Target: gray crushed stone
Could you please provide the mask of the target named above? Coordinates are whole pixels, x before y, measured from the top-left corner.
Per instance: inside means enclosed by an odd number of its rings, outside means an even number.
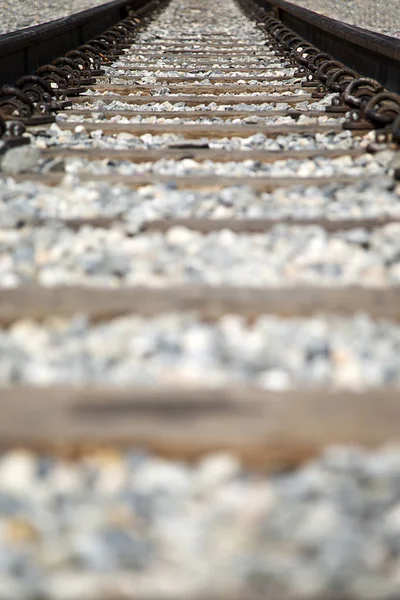
[[[222,104],[218,104],[215,102],[202,103],[200,99],[198,105],[190,106],[184,102],[172,102],[167,101],[161,102],[153,101],[148,103],[136,104],[131,100],[129,101],[113,100],[111,96],[106,102],[104,99],[96,99],[95,95],[90,95],[87,102],[74,103],[72,108],[77,109],[91,109],[102,121],[106,118],[101,111],[110,110],[125,110],[146,111],[150,110],[155,112],[160,111],[179,111],[184,110],[188,112],[192,112],[208,110],[219,110],[223,112],[233,110],[244,110],[259,111],[262,115],[265,111],[294,108],[287,103],[281,102],[271,103],[251,104],[251,96],[248,102],[244,102],[236,105]],[[310,105],[308,101],[296,103],[295,108],[310,108],[315,109],[321,106],[318,102]],[[65,120],[65,116],[74,116],[67,113],[58,113],[57,117],[60,121]]]
[[[144,175],[164,175],[173,177],[188,176],[196,176],[261,177],[335,177],[339,176],[370,177],[390,177],[393,173],[391,165],[395,153],[387,151],[380,156],[367,154],[356,158],[345,156],[332,159],[323,158],[296,160],[297,159],[282,160],[270,163],[264,163],[253,160],[247,160],[240,162],[228,162],[209,161],[199,162],[190,158],[177,161],[172,159],[163,159],[153,162],[134,163],[127,160],[106,159],[91,161],[84,158],[66,158],[64,164],[65,171],[76,175],[89,174],[94,176],[118,174],[123,176]]]
[[[40,324],[27,320],[14,323],[9,330],[0,330],[0,385],[22,384],[47,385],[67,383],[71,385],[99,384],[120,386],[189,385],[213,387],[239,385],[247,385],[276,390],[315,386],[361,390],[368,387],[400,385],[400,325],[385,321],[375,322],[365,315],[346,318],[317,316],[309,319],[286,319],[265,315],[249,326],[241,316],[227,315],[214,324],[204,323],[194,314],[167,314],[154,318],[124,317],[99,325],[91,325],[84,316],[70,320],[56,319]]]
[[[39,164],[41,155],[39,149],[31,146],[31,144],[19,147],[11,148],[0,157],[0,172],[11,175],[23,172],[28,172]]]
[[[40,0],[3,0],[1,4],[0,35],[21,29],[44,23],[68,16],[106,3],[104,0],[70,0],[66,3],[59,0],[47,0],[44,2]]]
[[[96,452],[74,462],[18,451],[0,455],[0,598],[4,600],[109,600],[110,596],[130,600],[136,597],[184,600],[201,595],[262,599],[266,597],[343,597],[396,599],[400,583],[400,449],[393,448],[367,453],[355,448],[333,448],[309,464],[290,472],[278,472],[267,476],[244,470],[233,455],[213,455],[194,465],[161,460],[138,449]],[[400,224],[387,225],[370,232],[360,229],[329,234],[319,227],[277,226],[267,234],[237,235],[227,231],[204,235],[176,226],[164,234],[139,232],[145,220],[180,216],[336,218],[399,215],[399,190],[391,179],[391,155],[383,153],[378,160],[341,158],[328,164],[322,160],[263,165],[244,163],[239,168],[246,173],[326,173],[333,169],[374,176],[373,184],[277,190],[270,194],[256,194],[250,189],[231,186],[216,193],[178,191],[172,186],[146,186],[136,191],[95,181],[96,174],[111,166],[104,162],[42,160],[38,169],[68,172],[55,189],[3,176],[0,187],[0,288],[36,282],[46,286],[70,284],[118,286],[135,283],[161,287],[173,283],[197,283],[269,286],[362,284],[373,286],[400,285]],[[178,384],[192,383],[253,385],[275,390],[317,385],[351,389],[400,384],[400,325],[358,315],[346,318],[320,316],[285,320],[265,314],[250,326],[236,316],[227,316],[213,324],[201,322],[197,316],[168,314],[149,319],[130,316],[93,326],[83,315],[68,319],[48,319],[41,324],[25,320],[0,331],[0,383],[5,384],[93,383]],[[205,24],[193,22],[193,15],[207,21],[206,33],[224,28],[228,39],[246,38],[261,44],[263,34],[230,2],[213,6],[213,12],[201,11],[205,0],[173,0],[161,16],[142,33],[139,41],[155,42],[157,35],[177,39],[182,31],[201,32]],[[177,135],[103,136],[100,114],[98,131],[88,134],[79,122],[74,132],[64,132],[56,125],[33,139],[34,148],[58,147],[139,149],[168,147],[185,140]],[[200,141],[214,148],[247,149],[353,148],[370,144],[372,136],[354,140],[348,131],[337,136],[325,135],[237,138]],[[60,224],[6,229],[31,217],[122,216],[124,222],[110,229],[83,227],[77,233]],[[216,102],[194,107],[160,102],[159,96],[170,92],[162,81],[143,108],[153,110],[216,110]],[[141,108],[132,95],[122,104],[110,93],[105,102],[88,93],[85,106],[99,113],[108,108]],[[204,173],[210,165],[161,163],[140,168]],[[119,77],[129,64],[138,68],[144,60],[133,46],[134,61],[125,56],[108,75]],[[253,65],[269,71],[275,68],[265,47],[263,61],[252,56]],[[175,72],[179,66],[173,58],[157,61],[157,68]],[[243,105],[234,107],[261,111],[251,99],[260,94],[243,94]],[[331,99],[308,104],[302,97],[296,108],[323,108]],[[81,184],[77,173],[93,169],[93,183]],[[227,164],[214,166],[229,175],[240,166]],[[260,107],[262,111],[291,106],[281,102]],[[28,15],[17,1],[18,24]],[[140,72],[142,83],[152,83],[150,72]],[[119,172],[133,171],[131,163],[120,163]],[[211,68],[216,74],[225,62],[220,60]],[[203,71],[201,82],[211,75]]]
[[[73,131],[63,130],[56,124],[52,124],[47,131],[41,131],[35,134],[33,140],[34,146],[40,149],[51,147],[72,147],[82,149],[96,148],[103,149],[156,148],[169,147],[174,144],[181,143],[187,143],[187,138],[180,134],[170,133],[155,135],[147,133],[139,136],[126,132],[122,132],[115,135],[105,135],[99,122],[99,129],[89,132],[85,129],[84,124],[77,124]],[[207,145],[211,148],[226,149],[290,150],[295,149],[345,149],[361,147],[367,147],[374,138],[371,134],[363,137],[354,139],[350,131],[344,131],[337,134],[331,132],[302,135],[295,133],[277,136],[272,138],[260,133],[247,137],[201,138],[194,143]]]
[[[293,3],[325,15],[334,19],[341,20],[359,27],[382,33],[400,38],[400,19],[397,0],[291,0]]]
[[[224,118],[216,117],[203,117],[193,118],[194,110],[185,117],[175,117],[172,115],[169,117],[159,117],[156,112],[151,116],[141,116],[140,114],[131,116],[114,115],[107,119],[108,122],[123,123],[144,123],[155,124],[170,123],[178,124],[182,123],[189,124],[195,123],[212,124],[239,124],[244,123],[251,124],[266,125],[304,123],[339,123],[344,122],[345,118],[337,118],[324,115],[317,117],[309,117],[305,115],[297,116],[278,116],[257,114],[244,117],[235,117],[227,118],[224,114]],[[99,123],[99,130],[105,119],[105,115],[101,113],[93,113],[87,116],[83,115],[72,115],[69,119],[67,113],[58,115],[57,122],[67,121],[81,123],[85,126],[85,122]]]
[[[106,600],[112,594],[128,599],[140,597],[182,600],[193,596],[248,597],[260,600],[265,597],[306,598],[340,597],[392,599],[398,596],[400,560],[400,450],[394,447],[368,452],[355,448],[334,447],[326,450],[320,457],[296,470],[265,475],[246,472],[234,456],[227,454],[212,454],[193,464],[163,460],[138,450],[93,452],[74,462],[18,451],[3,454],[0,459],[0,554],[2,565],[0,596],[5,599],[51,598],[57,600]]]
[[[249,187],[229,187],[217,192],[176,190],[167,185],[150,185],[134,190],[118,185],[111,186],[106,183],[91,182],[78,184],[75,176],[67,175],[59,186],[54,188],[30,182],[15,183],[10,179],[3,179],[0,188],[0,221],[4,227],[14,227],[21,223],[36,219],[107,218],[120,218],[127,222],[131,231],[140,231],[144,223],[157,219],[190,218],[194,217],[215,219],[226,218],[267,218],[276,219],[286,217],[301,219],[319,218],[340,219],[392,217],[400,218],[400,189],[394,188],[391,180],[376,180],[372,183],[345,186],[334,184],[318,187],[297,186],[290,189],[282,189],[269,193],[256,193]],[[47,167],[57,170],[57,160],[49,162]]]
[[[69,284],[90,285],[145,285],[157,287],[178,284],[238,285],[259,287],[275,285],[290,286],[299,284],[343,286],[353,284],[375,286],[400,285],[400,224],[391,224],[369,231],[361,228],[330,233],[318,226],[299,226],[277,225],[265,234],[236,234],[226,229],[206,235],[175,225],[165,234],[154,232],[131,235],[129,225],[117,225],[109,229],[84,226],[76,232],[60,224],[51,223],[45,227],[24,227],[18,230],[0,229],[0,287],[11,287],[35,282],[48,286]]]

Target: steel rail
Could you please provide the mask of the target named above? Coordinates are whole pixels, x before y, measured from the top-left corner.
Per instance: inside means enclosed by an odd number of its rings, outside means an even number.
[[[127,16],[130,9],[139,14],[145,10],[152,0],[113,0],[100,6],[88,9],[70,16],[35,26],[5,34],[0,35],[0,85],[13,83],[20,77],[33,72],[39,67],[68,52],[109,28]]]
[[[365,76],[376,80],[389,90],[400,93],[400,40],[339,21],[293,4],[284,0],[254,0],[257,5],[269,11],[273,11],[275,17],[297,34],[323,51],[333,56],[338,60]]]

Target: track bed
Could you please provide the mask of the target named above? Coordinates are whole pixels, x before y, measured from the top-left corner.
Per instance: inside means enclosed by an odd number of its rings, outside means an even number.
[[[10,539],[14,550],[0,586],[0,597],[55,598],[326,598],[388,598],[397,590],[399,562],[397,543],[400,459],[398,450],[378,450],[382,445],[399,443],[400,345],[400,188],[394,177],[399,150],[392,141],[377,139],[369,122],[348,130],[345,111],[332,109],[334,94],[326,93],[275,45],[273,38],[234,1],[211,7],[207,0],[173,0],[151,19],[146,15],[129,44],[101,62],[103,72],[66,97],[54,123],[36,123],[28,128],[29,144],[4,153],[1,164],[0,215],[0,385],[2,419],[0,423],[0,498],[12,502],[4,514],[4,544]]]

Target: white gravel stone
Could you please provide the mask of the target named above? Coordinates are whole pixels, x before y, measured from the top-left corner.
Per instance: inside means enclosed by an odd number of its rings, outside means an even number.
[[[395,448],[368,453],[356,448],[333,448],[303,467],[266,476],[244,470],[235,455],[225,454],[204,457],[196,464],[168,461],[137,448],[122,452],[112,449],[94,451],[76,461],[18,451],[0,455],[0,599],[93,600],[145,598],[238,597],[259,599],[269,597],[345,597],[393,599],[398,596],[400,578],[399,509],[400,450]],[[121,286],[139,284],[162,287],[177,283],[249,286],[342,285],[397,286],[400,282],[400,225],[327,233],[323,228],[278,225],[265,234],[247,235],[224,230],[206,235],[181,227],[171,227],[166,234],[143,232],[144,224],[152,219],[185,217],[226,218],[345,218],[400,216],[399,187],[393,183],[393,152],[383,151],[353,159],[345,155],[336,159],[290,160],[265,163],[248,160],[223,163],[160,160],[136,165],[128,161],[86,161],[81,158],[40,159],[34,172],[64,173],[61,183],[53,188],[28,181],[17,183],[3,172],[0,188],[0,289],[24,284]],[[400,387],[400,324],[358,315],[345,318],[334,315],[284,319],[266,314],[248,324],[239,315],[227,315],[213,323],[204,321],[196,314],[171,314],[148,318],[132,315],[92,325],[83,314],[69,319],[22,320],[0,330],[0,385],[155,386],[253,387],[276,391],[313,388],[362,390],[384,386]],[[170,84],[162,76],[178,76],[185,65],[215,98],[218,86],[210,83],[227,63],[223,58],[197,72],[192,61],[166,55],[155,63],[160,71],[149,71],[140,46],[144,41],[160,47],[162,38],[178,40],[188,27],[193,35],[224,29],[227,40],[245,39],[258,46],[263,57],[243,57],[230,72],[240,78],[247,76],[245,65],[251,61],[265,77],[293,76],[293,66],[283,69],[264,42],[264,34],[230,2],[202,12],[203,0],[175,0],[136,38],[130,51],[106,71],[113,84],[131,73],[139,83],[155,85],[156,91],[141,106],[134,91],[123,103],[113,94],[88,91],[81,106],[89,109],[97,131],[87,132],[84,117],[75,117],[75,131],[63,131],[59,125],[69,118],[68,110],[58,116],[58,123],[32,136],[32,148],[127,149],[173,148],[188,141],[176,134],[136,136],[124,131],[115,136],[102,134],[104,121],[160,123],[159,110],[172,113],[163,123],[177,122],[175,112],[220,111],[226,118],[231,110],[248,110],[247,124],[292,124],[291,117],[270,115],[273,109],[324,109],[333,96],[309,103],[298,90],[299,103],[282,102],[255,104],[261,92],[248,94],[244,83],[241,105],[199,101],[196,106],[166,101],[159,94],[170,94]],[[96,181],[100,174],[134,175],[140,174],[253,176],[326,176],[345,174],[366,179],[361,183],[280,189],[264,194],[235,184],[216,192],[175,189],[174,184],[143,186],[137,190]],[[200,139],[194,144],[209,148],[277,150],[367,148],[374,134],[355,138],[346,130],[340,134],[286,135],[274,139],[259,133],[249,138]],[[82,227],[77,232],[58,222],[22,226],[27,220],[111,217],[122,220],[109,228]],[[106,117],[105,110],[135,109],[137,115]],[[82,184],[81,174],[91,174],[92,181]],[[299,124],[318,121],[302,115]],[[29,1],[24,12],[18,22],[29,16]],[[145,109],[155,113],[145,118],[139,113]],[[202,117],[203,123],[220,121]]]
[[[232,480],[240,473],[240,464],[232,455],[226,454],[220,454],[207,457],[200,463],[194,483],[194,485],[199,493],[209,493]]]
[[[145,222],[153,219],[194,217],[217,218],[278,218],[282,217],[344,219],[386,217],[400,217],[400,189],[394,187],[390,178],[379,178],[370,183],[344,186],[337,184],[315,187],[296,186],[290,189],[279,189],[270,193],[257,193],[247,187],[229,187],[217,192],[173,190],[167,185],[145,186],[137,190],[95,182],[79,183],[68,175],[60,185],[53,188],[34,183],[15,183],[10,179],[3,179],[0,188],[0,220],[4,228],[38,218],[69,218],[120,217],[129,224],[130,232],[139,231]]]
[[[9,491],[0,478],[0,558],[2,569],[0,592],[3,598],[31,598],[43,596],[52,600],[106,600],[111,589],[128,599],[138,596],[181,599],[211,591],[220,595],[258,598],[277,594],[292,597],[300,593],[316,598],[336,594],[339,583],[342,594],[353,594],[357,598],[372,598],[371,590],[385,600],[397,596],[399,571],[397,522],[396,517],[400,504],[398,481],[400,470],[400,450],[395,447],[368,452],[355,448],[329,448],[319,458],[296,470],[265,475],[244,471],[233,457],[210,456],[198,465],[164,461],[137,451],[97,451],[69,464],[60,459],[31,454],[30,458],[36,469],[29,491],[24,497]],[[206,466],[220,463],[235,465],[226,477],[201,490],[187,483],[200,479]],[[103,495],[93,492],[111,465],[127,474],[123,484]],[[74,494],[64,495],[53,483],[65,468],[75,472],[81,483]],[[14,454],[0,456],[0,468],[12,459]],[[153,479],[152,485],[141,485],[147,473]],[[47,494],[37,494],[37,489],[45,489]]]
[[[4,0],[1,5],[0,35],[10,32],[44,23],[68,16],[105,3],[103,0],[70,0],[67,4],[58,0],[48,0],[44,3],[40,0]]]
[[[238,315],[227,315],[213,324],[203,322],[196,314],[168,314],[152,318],[130,316],[93,326],[83,318],[49,320],[42,324],[29,321],[17,321],[10,330],[0,330],[0,385],[18,384],[51,385],[59,383],[146,386],[151,385],[217,387],[226,385],[253,386],[274,390],[319,386],[360,390],[368,387],[400,385],[400,360],[398,350],[400,342],[400,328],[396,323],[375,321],[364,315],[348,318],[321,316],[311,318],[285,319],[266,314],[250,326]],[[196,485],[206,487],[231,477],[236,468],[231,459],[221,456],[217,461],[203,463],[204,471]],[[29,479],[31,464],[24,454],[17,454],[2,475],[4,484],[17,489],[21,478]],[[109,469],[101,483],[102,492],[122,485],[126,476],[119,470]],[[68,469],[58,475],[57,486],[66,493],[72,493],[78,483]],[[163,480],[164,464],[159,469],[146,475],[141,482],[142,486],[155,485],[154,481]],[[165,478],[170,475],[167,467]]]
[[[24,146],[16,147],[7,151],[0,159],[0,172],[11,175],[28,171],[32,169],[38,165],[41,155],[39,149],[28,145]]]
[[[318,226],[277,225],[265,234],[238,234],[223,230],[204,235],[195,231],[172,230],[171,237],[157,232],[142,233],[132,237],[127,228],[117,225],[108,229],[86,226],[75,232],[64,226],[50,223],[47,227],[25,227],[18,230],[0,229],[0,286],[5,287],[35,282],[48,286],[67,284],[119,286],[124,285],[146,285],[158,287],[179,284],[237,285],[261,287],[278,285],[287,286],[302,284],[338,286],[353,285],[383,286],[388,285],[399,285],[399,254],[400,224],[394,223],[368,231],[361,229],[330,233]]]
[[[347,22],[354,25],[396,37],[400,37],[400,18],[398,12],[398,5],[397,0],[308,0],[291,0],[296,4],[338,20]]]
[[[163,159],[153,162],[145,162],[135,163],[128,160],[108,159],[90,161],[84,158],[67,158],[64,162],[65,172],[77,174],[107,175],[118,174],[125,176],[140,175],[165,175],[176,177],[192,175],[199,176],[255,177],[259,176],[284,177],[334,177],[344,175],[371,178],[376,176],[383,177],[392,177],[393,171],[391,163],[395,153],[387,151],[382,156],[376,155],[372,156],[367,154],[356,158],[345,156],[331,159],[322,157],[301,160],[291,159],[264,163],[257,160],[246,160],[239,162],[222,162],[207,160],[200,162],[190,158],[185,158],[181,160]],[[48,163],[45,163],[43,169],[48,170]],[[128,139],[125,134],[122,140]]]
[[[36,466],[33,457],[28,452],[16,451],[7,455],[6,459],[2,459],[0,466],[0,474],[2,491],[17,496],[24,497],[29,491],[35,478],[35,474]]]

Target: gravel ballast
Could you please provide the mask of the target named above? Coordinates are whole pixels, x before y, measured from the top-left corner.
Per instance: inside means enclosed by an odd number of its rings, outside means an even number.
[[[64,285],[145,285],[155,287],[184,284],[198,284],[266,287],[275,285],[290,286],[301,284],[337,286],[352,285],[382,286],[400,284],[400,224],[391,224],[368,231],[361,228],[348,231],[330,233],[318,226],[299,226],[277,225],[265,234],[236,234],[226,229],[205,235],[179,226],[172,227],[166,234],[155,232],[131,234],[128,227],[116,226],[108,229],[85,226],[76,232],[64,226],[50,223],[47,227],[26,227],[19,230],[0,229],[0,287],[12,287],[35,282],[45,286]]]
[[[256,180],[258,176],[282,177],[329,177],[348,176],[359,177],[367,173],[370,177],[383,177],[391,174],[390,167],[392,157],[389,152],[382,162],[377,156],[366,155],[353,159],[347,156],[331,159],[320,157],[314,159],[298,160],[294,159],[282,160],[270,163],[262,163],[258,161],[250,160],[239,162],[222,162],[207,160],[201,163],[189,158],[178,161],[170,159],[163,159],[153,162],[133,163],[128,160],[120,160],[116,159],[92,161],[85,159],[66,159],[65,168],[66,172],[76,174],[107,175],[118,174],[123,176],[142,175],[165,175],[173,177],[186,176],[203,176],[254,177]]]
[[[369,453],[353,448],[331,448],[316,460],[293,472],[275,474],[269,477],[244,471],[234,456],[224,454],[207,456],[196,465],[165,461],[138,451],[98,451],[74,463],[18,451],[3,455],[0,460],[0,497],[1,507],[0,552],[1,562],[0,597],[4,599],[109,600],[111,591],[115,597],[127,599],[139,598],[182,599],[196,596],[228,598],[243,597],[261,600],[267,597],[303,598],[340,597],[392,599],[398,596],[400,567],[399,550],[400,520],[400,450],[393,448]]]
[[[30,147],[17,148],[0,158],[0,294],[5,326],[0,326],[0,396],[18,395],[35,414],[41,402],[50,407],[39,424],[47,455],[21,449],[0,453],[0,600],[267,600],[396,600],[400,586],[400,447],[364,450],[354,447],[327,448],[311,462],[303,462],[309,443],[293,443],[302,425],[286,411],[281,444],[292,451],[290,469],[272,468],[266,453],[276,454],[268,417],[261,423],[269,450],[264,454],[250,430],[227,447],[210,416],[210,429],[217,429],[218,443],[210,447],[207,436],[199,448],[237,448],[238,454],[206,454],[193,461],[192,431],[202,424],[193,417],[187,430],[188,448],[168,436],[168,426],[183,427],[179,412],[164,410],[164,392],[184,403],[197,396],[221,403],[224,440],[231,438],[230,424],[252,393],[279,413],[285,400],[324,396],[333,411],[355,398],[396,396],[400,386],[400,322],[372,318],[359,312],[296,317],[296,306],[287,318],[243,307],[240,297],[251,286],[265,299],[272,288],[297,303],[296,286],[315,288],[320,297],[331,287],[344,298],[349,286],[376,288],[378,299],[400,283],[400,222],[357,225],[357,218],[400,218],[400,187],[393,177],[397,164],[394,149],[376,142],[374,133],[355,135],[349,131],[333,132],[342,119],[320,114],[276,115],[271,110],[323,110],[334,98],[311,99],[310,88],[264,92],[260,77],[294,76],[292,65],[282,71],[265,42],[265,34],[231,1],[214,5],[207,0],[172,0],[161,14],[137,35],[129,52],[108,68],[104,86],[119,84],[112,93],[88,90],[82,98],[73,97],[74,109],[88,109],[84,116],[62,111],[53,125],[32,129]],[[153,299],[173,295],[169,287],[190,286],[198,312],[178,312],[179,303],[151,316],[105,311],[86,302],[90,286],[100,286],[119,297],[132,285],[152,288]],[[194,56],[163,52],[162,42],[192,36],[192,48],[221,30],[230,44],[244,40],[257,47],[257,54],[243,55],[228,73],[230,56],[222,54],[196,70]],[[129,440],[148,439],[161,455],[151,455],[142,447],[97,447],[79,445],[79,430],[103,437],[102,427],[117,427],[115,407],[125,427],[147,422],[150,433]],[[321,219],[320,224],[266,224],[262,233],[237,233],[208,220],[279,219]],[[366,437],[364,417],[345,405],[349,417],[340,439],[386,439],[375,423]],[[243,78],[238,105],[229,93],[218,95],[224,72],[246,78],[258,71],[250,94]],[[113,405],[118,393],[158,399],[152,408],[160,429],[154,434],[152,413],[142,403],[138,422],[129,404]],[[204,91],[181,102],[168,77],[185,77],[187,68]],[[251,315],[247,321],[239,314],[223,314],[217,295],[225,284],[240,291],[233,305]],[[177,124],[206,124],[204,138],[176,133],[159,133],[158,124]],[[41,319],[28,291],[32,285],[41,285],[54,313]],[[268,186],[269,193],[254,189],[258,177],[298,180],[290,188]],[[278,126],[324,125],[324,133],[275,133]],[[251,159],[237,153],[291,150],[291,157]],[[85,288],[68,291],[78,309],[62,318],[64,285]],[[213,321],[200,299],[213,286],[217,317]],[[318,411],[310,424],[323,447],[326,421]],[[212,125],[251,125],[251,137],[231,135],[243,129],[228,127],[213,135]],[[205,233],[175,223],[178,218],[201,218]],[[235,151],[228,160],[210,160],[206,149]],[[238,457],[245,445],[258,456],[243,467]],[[297,155],[301,151],[335,150],[335,158]],[[150,66],[142,42],[161,51]],[[9,314],[25,314],[24,301],[34,316],[8,323]],[[234,389],[238,405],[232,413],[223,400]],[[64,442],[70,424],[78,441],[73,449]],[[190,176],[206,183],[193,190],[181,179]],[[24,412],[11,426],[32,428]],[[107,396],[107,405],[96,405],[99,390]],[[61,221],[92,218],[109,219],[90,223]],[[92,149],[101,150],[93,162],[84,153]],[[84,313],[84,306],[95,309],[93,323]],[[276,128],[270,136],[257,129],[267,125]],[[224,188],[211,180],[215,174],[228,183]],[[354,219],[354,224],[341,229],[338,221]],[[139,310],[133,290],[131,311]],[[119,110],[136,111],[128,116],[115,114]],[[87,393],[94,404],[78,400]],[[304,178],[320,178],[307,186]],[[48,423],[57,423],[59,437]],[[171,220],[155,226],[154,219]]]
[[[108,135],[103,132],[100,123],[97,129],[88,133],[83,124],[77,124],[73,131],[63,130],[54,123],[48,131],[37,135],[33,143],[36,148],[43,149],[50,147],[70,147],[78,149],[88,149],[92,148],[107,149],[148,149],[172,147],[177,144],[187,143],[187,138],[178,133],[163,133],[156,135],[148,133],[139,136],[123,131],[114,135]],[[346,131],[335,134],[329,131],[325,133],[310,133],[306,135],[300,133],[280,134],[273,137],[269,137],[261,132],[245,137],[241,136],[200,138],[197,144],[207,144],[210,148],[231,150],[250,149],[268,150],[299,149],[347,149],[368,146],[373,137],[367,139],[353,140],[350,132]],[[287,124],[286,117],[280,117],[281,124]]]
[[[372,183],[342,186],[338,184],[331,184],[319,187],[298,185],[290,189],[279,190],[269,193],[258,193],[246,186],[228,187],[216,192],[175,190],[167,185],[150,185],[133,190],[123,186],[92,182],[77,184],[76,176],[68,175],[57,188],[29,182],[15,183],[10,179],[3,179],[4,184],[0,189],[0,221],[4,227],[12,227],[38,219],[119,218],[128,224],[131,232],[140,231],[143,226],[156,219],[193,218],[221,219],[232,218],[241,219],[268,218],[272,219],[287,218],[307,219],[324,218],[332,220],[388,217],[400,219],[400,208],[399,191],[393,190],[392,181],[377,180]],[[57,161],[52,161],[51,166],[57,168]]]
[[[400,18],[398,9],[399,7],[397,0],[291,0],[292,3],[296,4],[340,21],[344,21],[362,28],[367,29],[395,37],[400,37]]]
[[[4,34],[21,29],[45,23],[77,13],[87,9],[106,4],[105,0],[70,0],[66,3],[59,0],[47,0],[44,2],[40,0],[4,0],[1,5],[0,34]]]
[[[283,390],[307,386],[360,389],[378,386],[400,385],[400,326],[389,322],[375,322],[363,314],[353,318],[325,317],[321,316],[309,319],[287,319],[266,315],[249,325],[238,315],[228,315],[214,324],[204,323],[194,314],[168,314],[154,318],[128,317],[93,326],[82,316],[71,320],[54,319],[42,324],[29,321],[16,322],[10,330],[0,330],[0,353],[4,356],[0,364],[0,385],[21,384],[46,385],[65,383],[75,385],[98,384],[122,386],[186,385],[213,386],[249,385],[274,390]]]

